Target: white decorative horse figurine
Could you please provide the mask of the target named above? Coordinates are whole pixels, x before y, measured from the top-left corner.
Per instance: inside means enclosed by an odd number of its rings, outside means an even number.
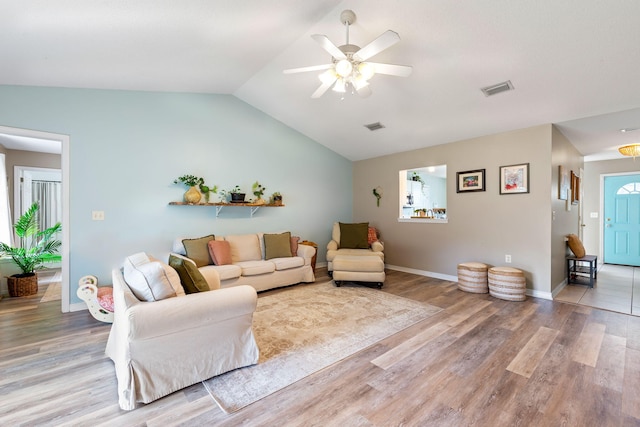
[[[114,316],[113,311],[113,298],[112,287],[108,286],[102,287],[97,287],[98,281],[95,276],[84,276],[79,281],[79,287],[77,291],[77,296],[85,302],[92,316],[99,321],[109,323],[113,323]]]

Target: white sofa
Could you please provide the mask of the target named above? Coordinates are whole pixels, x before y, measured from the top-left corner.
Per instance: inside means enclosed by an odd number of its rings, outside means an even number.
[[[113,270],[114,321],[112,325],[105,352],[114,362],[118,386],[118,398],[120,409],[133,410],[138,402],[148,403],[188,386],[234,369],[258,363],[259,352],[252,330],[252,322],[257,303],[257,293],[251,286],[240,286],[227,289],[221,289],[215,272],[206,277],[210,291],[188,294],[182,289],[177,271],[167,265],[156,260],[139,262],[142,254],[126,258],[124,272],[131,257],[136,259],[134,269],[139,267],[157,267],[153,270],[147,268],[139,280],[134,281],[129,273],[126,278],[131,284],[127,283],[122,270]],[[136,295],[145,298],[150,301],[141,300]]]
[[[332,230],[332,238],[327,245],[327,266],[328,274],[332,276],[334,269],[333,262],[336,256],[340,255],[350,257],[348,258],[359,256],[377,256],[384,262],[384,247],[383,243],[376,239],[370,243],[364,248],[346,248],[341,245],[341,230],[339,222],[334,222]],[[384,277],[380,280],[374,280],[377,281],[384,281]]]
[[[249,285],[259,291],[301,283],[310,283],[316,281],[312,268],[311,262],[316,250],[313,246],[298,245],[296,255],[272,258],[268,259],[268,249],[265,245],[265,233],[250,234],[219,236],[215,235],[215,241],[228,241],[231,252],[231,263],[226,265],[209,264],[197,267],[206,279],[213,270],[219,275],[221,288],[225,288],[243,285]],[[183,242],[184,238],[176,238],[173,243],[172,256],[188,256]]]

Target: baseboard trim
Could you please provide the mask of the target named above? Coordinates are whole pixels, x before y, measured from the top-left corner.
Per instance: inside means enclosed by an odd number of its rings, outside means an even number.
[[[73,303],[75,304],[70,304],[69,309],[70,312],[74,312],[79,311],[86,310],[88,309],[85,303]]]
[[[400,271],[419,275],[429,277],[455,282],[459,281],[458,280],[457,276],[453,276],[444,274],[421,270],[415,269],[392,265],[385,265],[385,268],[392,270]],[[526,289],[526,295],[533,297],[550,300],[553,300],[553,293],[547,292],[539,291],[531,289]]]
[[[446,275],[444,274],[427,271],[404,267],[386,264],[385,268],[393,270],[415,274],[428,277],[436,278],[442,280],[457,282],[458,281],[457,276]]]

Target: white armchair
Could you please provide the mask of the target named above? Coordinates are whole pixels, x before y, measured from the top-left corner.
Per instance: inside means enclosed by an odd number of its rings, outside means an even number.
[[[328,274],[332,277],[334,269],[333,262],[336,256],[376,256],[380,258],[380,260],[384,261],[384,244],[377,239],[377,233],[375,228],[366,226],[369,230],[369,237],[366,248],[347,248],[341,245],[341,228],[339,222],[334,222],[332,230],[332,238],[327,246],[327,257]],[[375,240],[373,240],[372,232],[375,237]]]
[[[135,409],[137,402],[148,403],[190,385],[234,369],[257,363],[259,352],[252,330],[252,321],[257,302],[257,295],[255,289],[247,285],[170,297],[151,302],[141,301],[135,296],[119,269],[112,272],[115,310],[113,323],[105,352],[114,362],[118,386],[119,406],[125,410]],[[207,277],[207,281],[214,279]]]

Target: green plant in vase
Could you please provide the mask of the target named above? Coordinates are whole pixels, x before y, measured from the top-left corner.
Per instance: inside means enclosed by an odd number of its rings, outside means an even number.
[[[184,201],[191,204],[198,204],[202,196],[198,188],[200,185],[204,185],[204,179],[193,175],[183,175],[174,180],[174,184],[181,183],[189,187],[184,196]]]
[[[254,202],[256,204],[265,204],[264,199],[263,201],[262,197],[266,189],[266,187],[262,186],[257,180],[252,186],[252,192],[256,199]]]

